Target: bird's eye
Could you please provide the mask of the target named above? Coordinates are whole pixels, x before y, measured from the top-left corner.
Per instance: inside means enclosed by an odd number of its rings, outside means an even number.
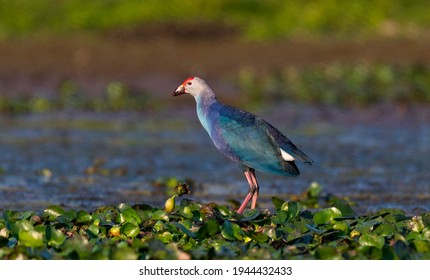
[[[192,85],[192,82],[189,82],[186,84],[191,85]]]

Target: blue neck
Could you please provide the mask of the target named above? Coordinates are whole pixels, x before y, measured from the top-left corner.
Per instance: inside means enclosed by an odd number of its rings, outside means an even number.
[[[211,115],[211,109],[210,111],[211,106],[217,103],[217,99],[216,99],[215,95],[201,95],[197,97],[196,96],[197,114],[199,119],[202,125],[209,134],[211,134],[211,121],[215,117]]]

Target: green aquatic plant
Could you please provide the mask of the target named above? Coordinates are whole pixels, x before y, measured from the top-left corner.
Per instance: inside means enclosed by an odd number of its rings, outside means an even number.
[[[284,201],[278,198],[273,198],[273,209],[254,209],[245,211],[243,215],[238,214],[228,207],[214,203],[204,204],[174,195],[166,200],[166,204],[174,197],[178,201],[167,210],[145,204],[109,206],[104,206],[92,211],[65,209],[60,206],[50,206],[41,212],[4,210],[0,219],[0,259],[430,259],[430,212],[408,217],[401,209],[382,209],[375,213],[358,215],[344,198],[331,197],[327,199],[321,196],[317,197],[324,208],[309,208],[306,204],[306,195],[296,201]],[[177,191],[187,193],[187,187],[179,183]],[[306,192],[315,194],[315,184]]]

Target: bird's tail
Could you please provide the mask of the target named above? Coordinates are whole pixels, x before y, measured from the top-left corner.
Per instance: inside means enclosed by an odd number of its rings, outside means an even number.
[[[313,160],[302,151],[300,149],[296,148],[293,152],[294,156],[298,159],[299,159],[305,163],[311,165],[313,164]]]

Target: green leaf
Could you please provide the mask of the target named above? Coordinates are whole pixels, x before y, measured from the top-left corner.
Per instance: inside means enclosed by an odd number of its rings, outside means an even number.
[[[343,199],[335,198],[333,202],[333,206],[338,209],[339,209],[342,214],[343,217],[357,217],[357,214],[348,203],[347,201]]]
[[[76,218],[78,223],[82,223],[85,224],[91,222],[92,218],[92,216],[87,212],[83,210],[79,210],[81,211],[78,211],[77,216]]]
[[[247,209],[243,214],[243,218],[240,218],[240,221],[244,222],[247,221],[251,221],[258,217],[260,215],[260,211],[257,209]]]
[[[322,186],[316,182],[312,182],[307,191],[310,197],[315,198],[317,198],[322,190]]]
[[[67,210],[69,211],[65,211],[61,216],[57,217],[57,220],[60,222],[65,223],[69,223],[77,217],[77,212],[74,210]]]
[[[162,233],[163,234],[158,235],[158,240],[162,241],[162,242],[167,244],[171,242],[172,242],[173,238],[172,234],[169,232],[166,231]]]
[[[153,213],[152,214],[152,219],[156,220],[160,220],[169,221],[169,219],[168,215],[166,215],[165,211],[161,210],[157,210]]]
[[[199,229],[196,234],[197,239],[203,239],[208,238],[220,232],[219,224],[214,220],[208,220],[207,222],[202,225]]]
[[[422,218],[423,222],[424,223],[426,227],[430,227],[430,212],[422,214]]]
[[[240,226],[227,220],[223,223],[223,224],[221,233],[224,238],[230,240],[242,240],[243,238],[243,231],[240,227]]]
[[[340,259],[340,256],[337,254],[336,249],[336,248],[329,246],[322,246],[318,248],[317,248],[315,252],[315,257],[318,259],[327,260]]]
[[[279,225],[283,224],[287,222],[289,218],[289,213],[287,211],[279,210],[278,210],[276,215],[272,217],[272,222],[275,224]]]
[[[95,237],[99,234],[100,230],[99,226],[95,225],[96,224],[92,224],[88,227],[88,231],[90,231],[94,236]]]
[[[136,260],[138,257],[138,255],[134,249],[129,247],[117,247],[112,250],[112,252],[110,258],[114,260]]]
[[[122,225],[120,229],[120,233],[123,234],[128,237],[132,238],[137,236],[140,232],[140,228],[134,224],[128,222],[123,225]]]
[[[30,221],[26,220],[20,220],[15,223],[15,227],[16,227],[18,231],[30,231],[34,229],[33,226]]]
[[[336,221],[333,226],[333,229],[338,230],[345,232],[349,232],[349,227],[348,223],[347,223],[344,221]]]
[[[49,221],[53,221],[58,217],[64,213],[64,209],[62,207],[55,205],[51,206],[50,206],[43,211],[42,217],[48,220]]]
[[[196,238],[196,234],[188,229],[182,224],[177,222],[172,222],[170,223],[176,226],[183,232],[188,236],[194,238]]]
[[[413,244],[418,253],[426,253],[430,252],[430,244],[428,240],[415,240],[414,239]]]
[[[62,245],[66,238],[66,236],[59,230],[58,230],[51,226],[47,226],[46,228],[45,237],[49,246],[57,247],[61,245]]]
[[[137,226],[141,223],[141,218],[133,208],[127,208],[121,212],[119,216],[119,223],[126,223],[124,222],[132,223]]]
[[[163,230],[165,227],[165,221],[161,220],[159,220],[154,224],[153,229],[154,229],[159,232]]]
[[[315,213],[313,217],[313,220],[316,225],[320,225],[325,224],[329,222],[333,221],[333,219],[342,217],[342,215],[338,208],[332,207],[331,208],[327,208],[322,210]]]
[[[296,218],[299,214],[302,207],[300,203],[301,202],[288,201],[290,202],[286,202],[281,206],[281,210],[287,211],[289,216],[289,219]]]
[[[367,234],[361,235],[359,239],[359,244],[362,246],[368,246],[375,247],[381,250],[385,243],[385,240],[383,236],[379,236],[375,234],[369,233]]]
[[[180,214],[184,217],[188,219],[192,218],[193,216],[193,214],[191,210],[188,206],[186,206],[180,209]]]
[[[275,207],[275,210],[279,210],[281,207],[285,202],[285,200],[280,199],[277,197],[272,197],[272,202]]]
[[[19,233],[19,240],[24,246],[31,247],[42,247],[44,244],[44,234],[35,230],[28,230],[30,231],[21,230]]]
[[[385,236],[391,236],[395,234],[397,230],[394,224],[390,223],[383,222],[385,223],[380,224],[373,232],[378,235]]]

